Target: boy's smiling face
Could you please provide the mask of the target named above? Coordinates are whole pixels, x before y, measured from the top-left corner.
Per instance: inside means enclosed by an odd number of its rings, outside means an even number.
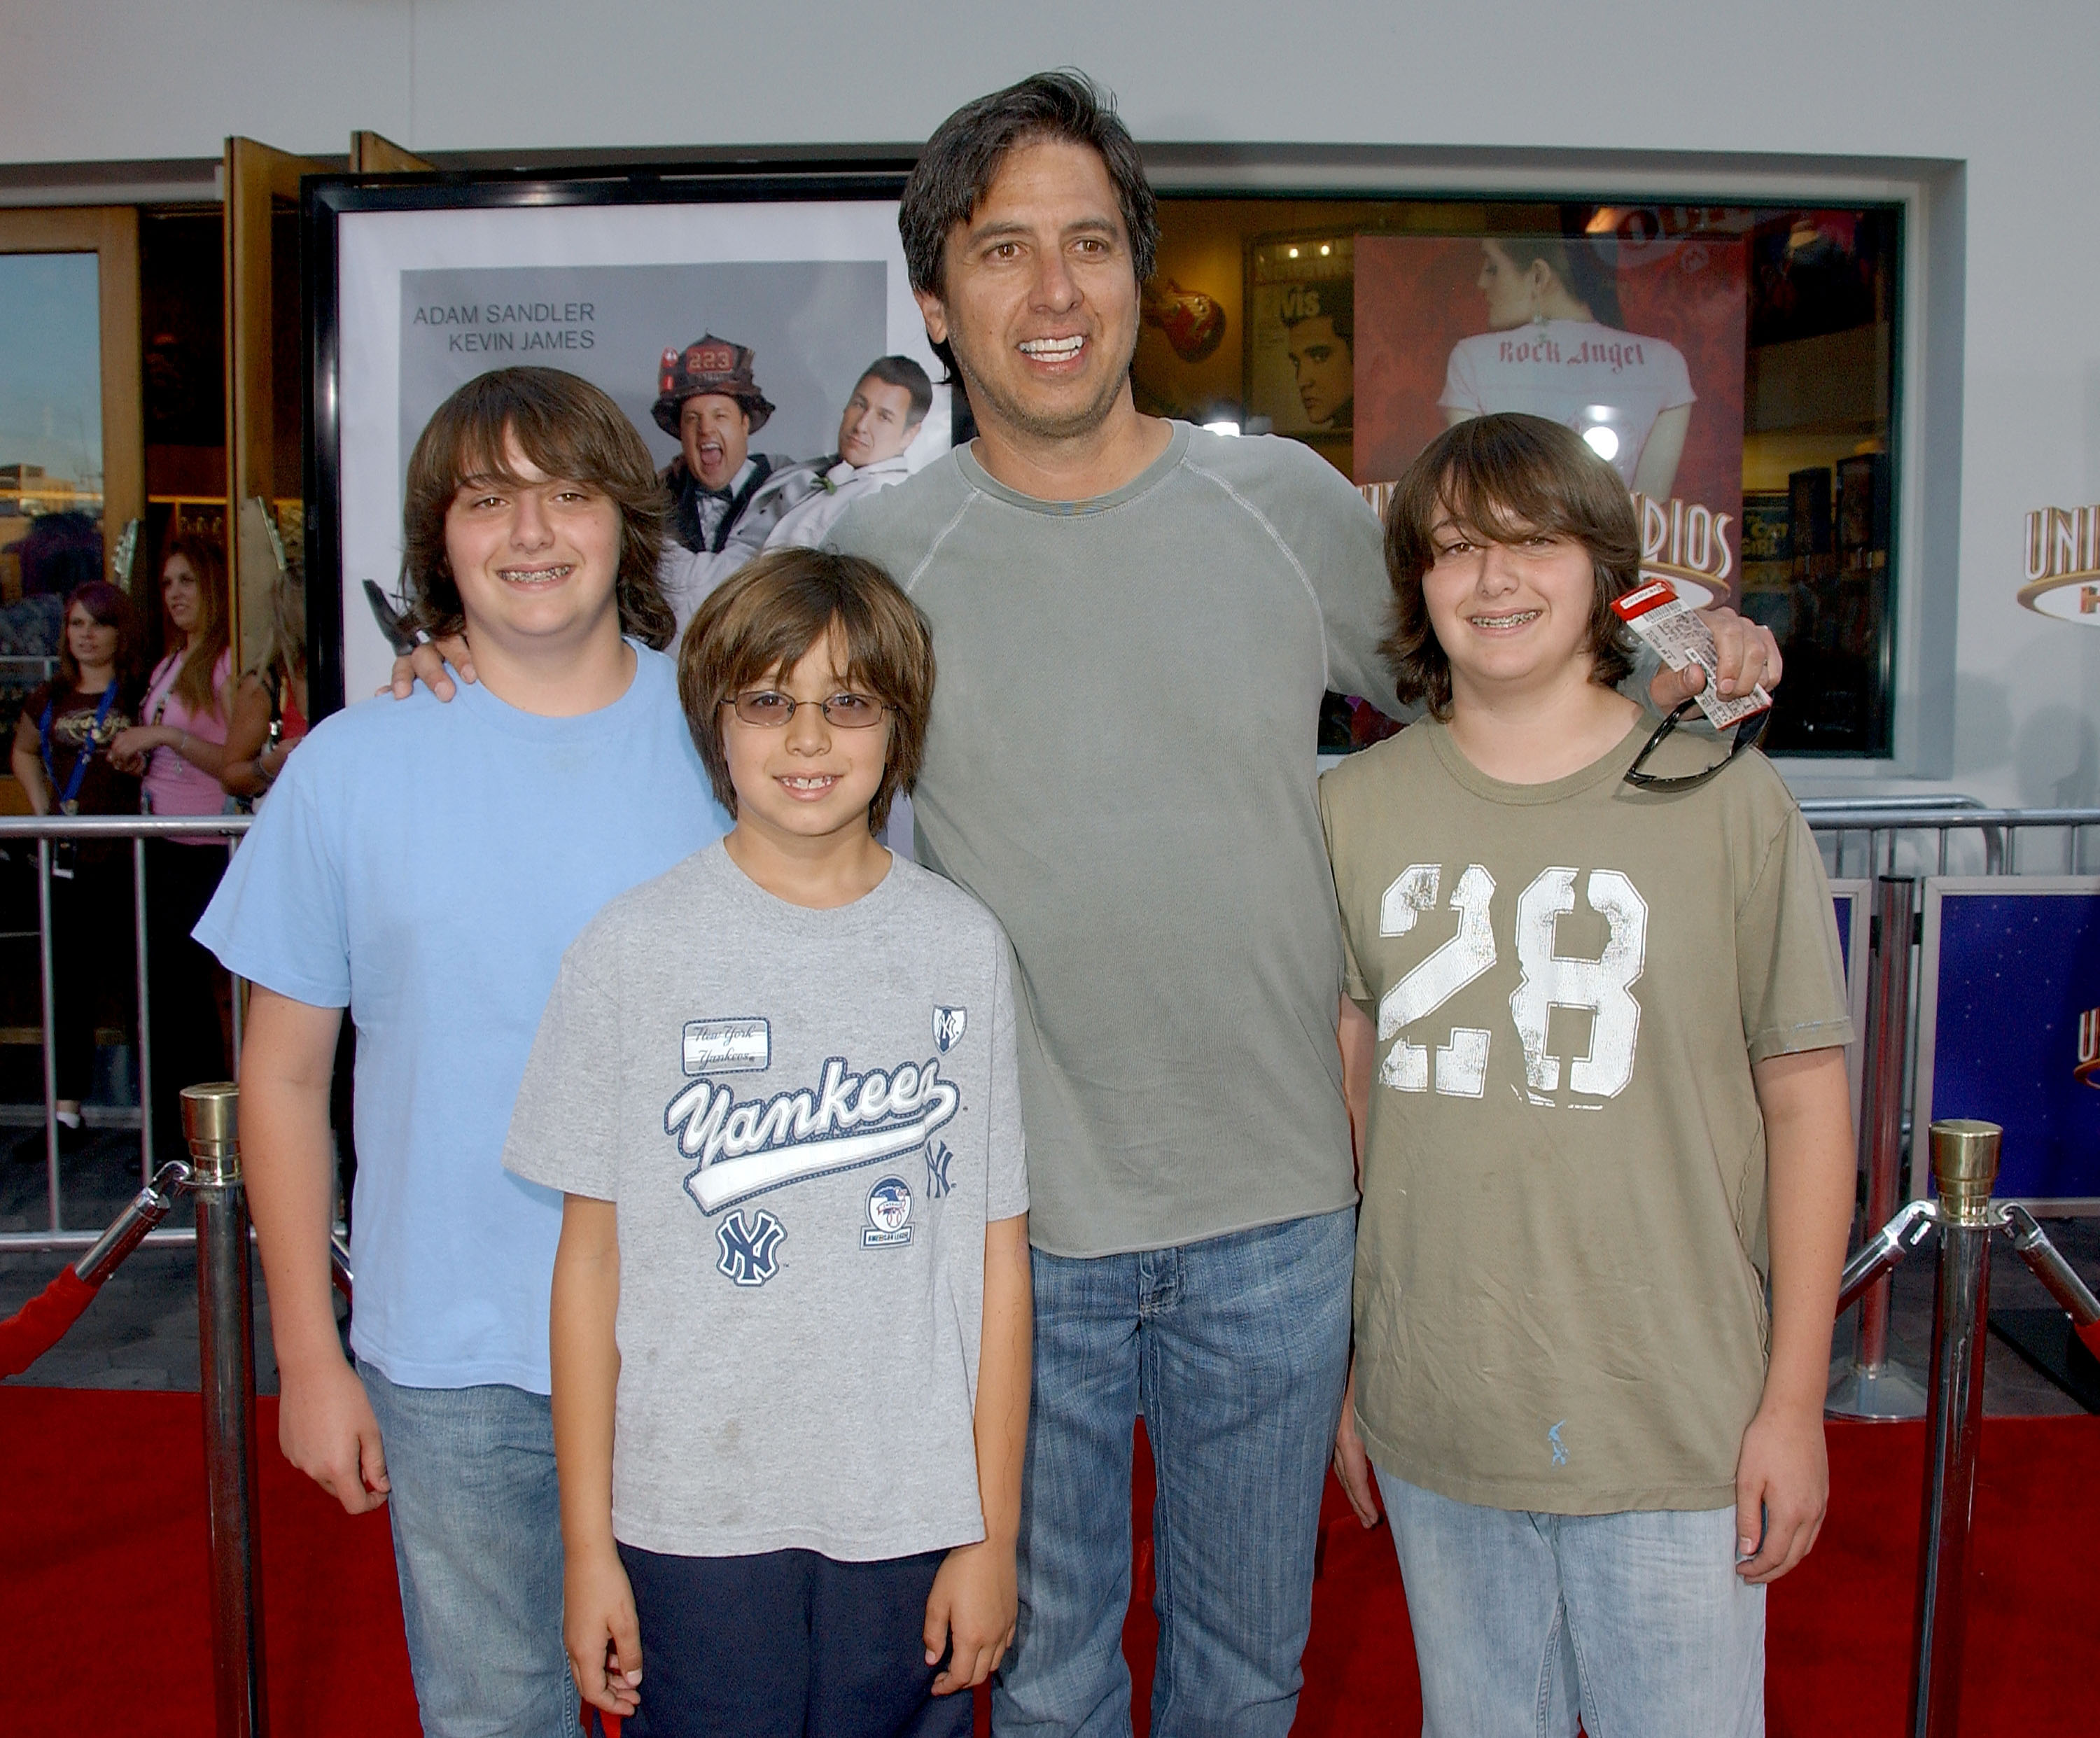
[[[736,826],[765,835],[769,842],[800,854],[825,840],[867,838],[868,812],[886,767],[892,725],[887,712],[871,727],[840,726],[827,720],[820,702],[854,690],[844,674],[847,655],[844,634],[836,626],[788,671],[776,668],[739,690],[737,699],[770,690],[799,702],[785,725],[752,725],[743,720],[732,703],[721,706],[718,721],[727,770],[737,797]]]
[[[1588,642],[1598,584],[1588,549],[1573,538],[1540,532],[1498,542],[1461,525],[1448,512],[1440,514],[1431,532],[1436,558],[1421,582],[1432,628],[1450,665],[1454,701],[1492,701],[1498,695],[1530,691],[1572,678],[1588,682],[1594,661]]]
[[[522,644],[586,638],[594,631],[617,631],[616,584],[622,525],[619,509],[604,491],[577,481],[548,477],[526,456],[513,434],[502,466],[509,477],[474,476],[460,483],[445,516],[445,553],[472,635],[496,634]]]

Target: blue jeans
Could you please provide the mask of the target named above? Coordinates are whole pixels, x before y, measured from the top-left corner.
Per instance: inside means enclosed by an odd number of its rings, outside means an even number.
[[[1573,1738],[1578,1714],[1589,1738],[1755,1738],[1763,1731],[1765,1592],[1736,1574],[1736,1511],[1635,1511],[1581,1516],[1500,1510],[1445,1498],[1379,1471],[1379,1481],[1395,1537],[1420,1665],[1426,1738]]]
[[[1000,1736],[1128,1734],[1132,1686],[1120,1645],[1131,1587],[1131,1440],[1141,1409],[1155,1458],[1154,1608],[1161,1623],[1150,1714],[1153,1734],[1286,1735],[1302,1680],[1321,1496],[1347,1374],[1356,1214],[1350,1209],[1176,1247],[1091,1259],[1034,1254],[1034,1369],[1019,1549],[1020,1612],[1016,1645],[994,1685],[993,1727]]]
[[[578,1729],[578,1706],[562,1642],[562,1558],[549,1397],[501,1384],[440,1389],[399,1387],[360,1359],[358,1368],[378,1423],[391,1492],[388,1502],[412,1674],[426,1738],[573,1738]]]

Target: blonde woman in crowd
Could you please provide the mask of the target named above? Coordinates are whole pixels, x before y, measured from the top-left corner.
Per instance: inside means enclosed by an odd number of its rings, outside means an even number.
[[[115,764],[143,771],[144,808],[152,814],[219,815],[226,796],[218,780],[225,768],[232,660],[227,623],[227,567],[216,543],[185,533],[170,540],[161,571],[166,654],[151,673],[138,725],[118,735],[110,750]],[[152,840],[146,843],[148,967],[156,1148],[163,1154],[181,1151],[179,1090],[185,1085],[227,1078],[228,1069],[222,996],[224,977],[210,955],[192,941],[190,933],[214,893],[227,862],[223,843],[214,835]]]

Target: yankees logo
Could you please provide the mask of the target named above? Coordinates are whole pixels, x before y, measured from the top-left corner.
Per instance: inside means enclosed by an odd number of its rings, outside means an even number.
[[[928,1145],[924,1154],[927,1176],[926,1193],[929,1199],[943,1198],[950,1193],[952,1186],[948,1172],[954,1156],[943,1143],[932,1142]]]
[[[739,1287],[757,1287],[770,1279],[778,1272],[778,1248],[785,1232],[779,1221],[763,1209],[757,1211],[751,1224],[747,1224],[741,1211],[732,1215],[718,1227],[717,1241],[721,1252],[717,1269]]]
[[[960,1007],[937,1006],[933,1009],[933,1035],[938,1051],[943,1055],[948,1053],[962,1039],[967,1022],[967,1010]]]
[[[961,1104],[959,1088],[940,1077],[937,1060],[853,1074],[843,1057],[827,1060],[818,1087],[739,1102],[733,1091],[703,1077],[682,1089],[666,1106],[664,1127],[683,1154],[699,1162],[684,1186],[703,1212],[710,1215],[752,1196],[820,1176],[870,1165],[918,1147],[956,1115]]]

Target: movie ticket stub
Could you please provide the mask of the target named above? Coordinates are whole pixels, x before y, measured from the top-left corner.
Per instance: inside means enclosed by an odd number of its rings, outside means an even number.
[[[1705,716],[1717,729],[1727,728],[1770,708],[1772,700],[1761,685],[1746,696],[1723,697],[1718,692],[1714,640],[1710,629],[1695,609],[1679,598],[1669,582],[1659,580],[1613,601],[1612,609],[1642,640],[1650,646],[1672,670],[1681,671],[1695,663],[1705,673],[1706,684],[1696,698]]]

